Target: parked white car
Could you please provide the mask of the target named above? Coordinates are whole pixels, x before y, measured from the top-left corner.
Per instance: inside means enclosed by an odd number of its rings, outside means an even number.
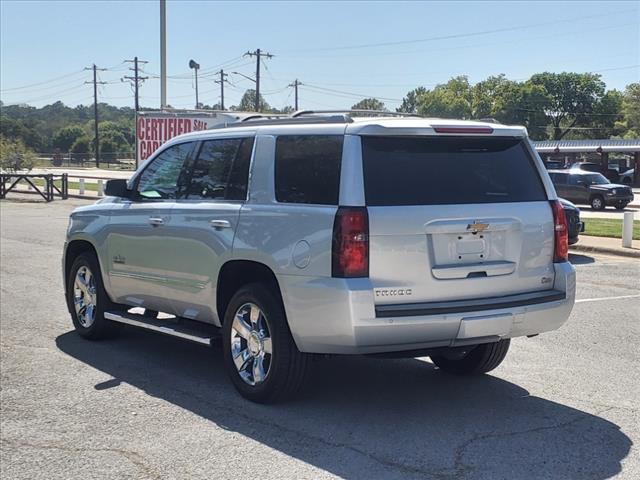
[[[388,353],[429,357],[443,371],[458,374],[481,374],[496,368],[505,357],[512,337],[531,336],[559,328],[569,317],[575,298],[575,270],[568,261],[567,225],[562,206],[540,158],[531,147],[524,128],[486,123],[415,118],[354,118],[349,114],[309,112],[278,120],[250,120],[229,127],[192,133],[174,138],[161,147],[129,180],[111,180],[106,187],[107,199],[75,210],[71,215],[63,263],[67,302],[77,333],[88,339],[104,338],[125,323],[207,344],[221,338],[226,369],[237,390],[250,401],[273,402],[289,396],[301,386],[313,354],[362,354]]]

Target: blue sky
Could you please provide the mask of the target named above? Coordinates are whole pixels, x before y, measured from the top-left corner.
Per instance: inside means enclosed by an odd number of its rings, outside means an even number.
[[[247,2],[167,1],[168,102],[175,107],[192,108],[195,102],[192,76],[187,63],[192,58],[201,64],[200,101],[211,105],[219,100],[219,87],[210,75],[222,66],[228,72],[237,71],[253,77],[256,61],[241,56],[244,52],[260,48],[276,56],[264,62],[262,90],[268,102],[277,107],[293,104],[292,89],[286,86],[297,78],[304,84],[300,89],[300,108],[345,108],[367,96],[381,97],[389,108],[396,108],[407,91],[418,86],[431,87],[457,75],[468,75],[472,83],[502,72],[512,79],[523,80],[540,71],[600,72],[608,87],[622,89],[628,83],[640,81],[640,1],[498,2]],[[141,88],[142,106],[159,107],[159,0],[129,1],[0,1],[1,100],[6,103],[28,103],[37,107],[59,99],[70,105],[92,103],[92,87],[82,83],[91,79],[91,72],[81,70],[93,63],[109,69],[100,73],[101,80],[109,83],[99,89],[99,100],[120,106],[133,104],[131,89],[119,79],[128,72],[123,60],[136,56],[149,62],[143,67],[150,77]],[[244,90],[254,85],[239,75],[231,75],[225,93],[227,106],[238,102]]]

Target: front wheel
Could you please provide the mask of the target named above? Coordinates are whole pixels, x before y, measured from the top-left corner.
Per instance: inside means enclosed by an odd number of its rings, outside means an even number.
[[[486,373],[498,367],[506,356],[510,345],[510,339],[504,339],[497,342],[478,345],[472,348],[462,357],[457,356],[435,355],[431,356],[431,360],[437,367],[446,372],[461,375],[476,375]]]
[[[619,203],[621,204],[618,204],[614,207],[618,210],[624,210],[628,204],[629,203]]]
[[[298,391],[304,380],[309,364],[309,357],[297,349],[288,326],[282,303],[271,290],[260,284],[250,284],[240,289],[232,298],[226,310],[223,327],[223,352],[225,369],[235,387],[241,395],[249,400],[260,403],[274,403],[290,397]]]
[[[100,269],[95,255],[88,253],[82,253],[74,260],[67,279],[67,300],[75,329],[82,337],[92,340],[96,340],[112,336],[120,329],[120,324],[104,319],[104,312],[116,308],[115,304],[110,300],[103,286]]]

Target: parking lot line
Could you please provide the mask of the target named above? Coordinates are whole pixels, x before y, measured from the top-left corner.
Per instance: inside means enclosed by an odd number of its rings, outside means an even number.
[[[631,295],[612,296],[608,297],[593,298],[583,299],[579,299],[575,300],[575,303],[591,302],[598,301],[613,300],[629,298],[639,298],[640,294],[635,294]]]

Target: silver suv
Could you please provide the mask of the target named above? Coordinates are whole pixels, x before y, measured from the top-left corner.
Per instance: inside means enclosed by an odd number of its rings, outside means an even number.
[[[251,119],[222,128],[181,135],[164,144],[128,181],[112,180],[106,186],[109,197],[71,213],[63,264],[67,302],[77,333],[88,339],[104,338],[124,323],[207,344],[221,340],[225,368],[238,391],[252,401],[273,402],[289,396],[301,386],[313,354],[385,354],[429,357],[440,370],[457,374],[481,374],[496,368],[504,358],[512,337],[532,336],[559,328],[571,314],[575,295],[575,272],[568,260],[566,217],[542,162],[530,145],[524,128],[498,124],[403,117],[357,118],[350,114],[303,112],[290,117],[272,120]]]

